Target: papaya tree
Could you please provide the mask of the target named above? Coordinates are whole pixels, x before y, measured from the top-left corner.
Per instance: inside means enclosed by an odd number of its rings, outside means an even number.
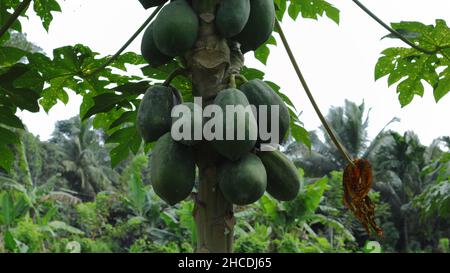
[[[42,21],[43,27],[48,30],[53,17],[51,12],[60,12],[61,8],[56,0],[8,0],[0,2],[0,167],[5,171],[10,170],[13,158],[12,147],[21,143],[15,131],[25,127],[15,113],[19,110],[38,111],[41,107],[48,112],[58,101],[68,103],[68,89],[84,97],[79,114],[84,121],[93,116],[93,125],[104,130],[108,134],[107,143],[117,144],[109,153],[113,167],[128,157],[130,153],[136,154],[143,150],[151,154],[151,176],[153,189],[170,206],[192,196],[195,203],[193,214],[197,229],[197,252],[232,252],[234,223],[233,206],[254,203],[266,192],[281,201],[290,201],[303,193],[297,171],[291,161],[276,148],[288,134],[310,147],[311,142],[298,117],[297,109],[275,83],[264,81],[264,73],[245,66],[244,54],[252,54],[264,64],[270,53],[269,45],[276,46],[279,38],[304,89],[330,139],[346,162],[343,182],[346,205],[364,225],[369,233],[373,230],[382,234],[374,220],[374,207],[368,195],[372,182],[371,165],[366,159],[351,158],[318,107],[296,60],[280,23],[285,16],[316,19],[324,15],[339,24],[339,9],[323,0],[138,0],[145,9],[152,9],[151,15],[116,54],[99,58],[99,54],[80,44],[53,49],[53,57],[7,45],[12,29],[21,33],[20,19],[31,6]],[[450,91],[450,31],[444,20],[437,20],[435,25],[429,26],[416,22],[402,22],[389,26],[358,1],[352,1],[388,31],[388,37],[402,40],[409,47],[385,49],[375,68],[376,79],[389,75],[388,84],[400,82],[397,88],[401,105],[406,107],[416,95],[423,96],[423,80],[432,86],[436,102]],[[201,127],[199,140],[192,129],[181,138],[174,137],[174,125],[179,123],[194,128]],[[144,30],[140,54],[123,51]],[[234,111],[230,116],[236,126],[215,117],[222,111],[226,113],[229,105],[244,111]],[[127,68],[131,65],[140,68],[143,75],[132,75]],[[205,129],[221,137],[210,138]],[[275,132],[274,138],[264,136],[268,131]],[[237,139],[230,140],[222,137],[229,134]],[[255,106],[255,111],[245,111],[249,106]],[[263,123],[259,117],[264,116],[269,117]],[[173,116],[175,110],[184,115]],[[204,113],[211,106],[210,116]],[[197,119],[199,111],[204,115]],[[236,128],[242,128],[242,136]]]

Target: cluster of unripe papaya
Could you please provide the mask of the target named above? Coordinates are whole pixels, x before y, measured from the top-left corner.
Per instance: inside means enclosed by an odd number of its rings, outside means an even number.
[[[190,1],[184,0],[173,0],[165,6],[164,6],[154,21],[146,30],[143,37],[141,47],[142,55],[151,66],[156,67],[170,62],[174,57],[183,55],[192,48],[197,39],[199,27],[199,18],[191,6]],[[275,10],[273,0],[226,0],[219,3],[215,16],[215,26],[218,33],[224,38],[230,41],[235,41],[239,43],[242,53],[257,49],[261,45],[266,42],[272,33],[275,20]],[[166,0],[139,0],[146,8],[160,5],[168,1]]]
[[[190,111],[190,128],[203,127],[213,118],[196,118],[198,108],[202,108],[191,102],[183,102],[179,91],[169,84],[155,85],[148,89],[139,106],[136,125],[146,143],[157,141],[152,151],[151,168],[151,179],[155,193],[170,205],[174,205],[188,197],[194,189],[198,159],[195,152],[202,145],[207,147],[206,152],[217,154],[219,158],[216,165],[218,185],[225,198],[231,203],[239,205],[246,205],[257,201],[266,191],[277,200],[288,201],[294,199],[300,190],[300,181],[296,167],[284,154],[275,149],[267,151],[260,149],[262,143],[274,143],[273,139],[261,139],[260,106],[267,106],[265,131],[277,130],[278,137],[275,142],[279,143],[288,133],[290,122],[290,115],[287,106],[274,90],[262,80],[256,79],[248,81],[241,77],[241,84],[236,88],[234,79],[230,81],[230,87],[220,91],[210,104],[218,107],[223,114],[222,129],[222,137],[209,140],[205,139],[195,139],[193,130],[189,139],[175,139],[171,131],[172,127],[180,119],[171,116],[173,108],[178,105],[184,105]],[[193,46],[197,38],[198,18],[187,0],[175,0],[165,6],[144,34],[142,45],[142,53],[150,65],[159,65],[169,61],[174,57],[182,55]],[[272,32],[274,23],[274,5],[272,0],[226,0],[220,2],[216,15],[215,23],[218,33],[224,37],[240,42],[242,51],[254,50],[266,41]],[[246,114],[245,118],[239,118],[239,112],[232,113],[233,124],[231,128],[225,117],[229,106],[247,109],[250,105],[254,106],[255,111]],[[258,31],[259,40],[254,40],[255,35],[248,35],[247,31]],[[277,128],[271,128],[272,119],[277,118]],[[239,129],[243,129],[244,138],[237,137]],[[231,132],[232,138],[228,138],[226,134]],[[272,109],[277,111],[273,116]]]

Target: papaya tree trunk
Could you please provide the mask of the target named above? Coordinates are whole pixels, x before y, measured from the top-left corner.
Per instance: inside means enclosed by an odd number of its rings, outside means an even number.
[[[212,102],[217,93],[227,87],[230,74],[238,72],[243,67],[243,57],[238,48],[230,47],[226,40],[218,36],[215,31],[214,22],[215,9],[220,0],[193,0],[193,6],[199,16],[200,24],[198,39],[193,49],[186,54],[185,59],[193,84],[193,96],[202,97],[202,106],[204,107]],[[193,215],[195,219],[197,232],[197,252],[224,253],[232,252],[233,234],[234,226],[233,205],[225,200],[218,186],[217,168],[221,160],[211,147],[209,143],[205,141],[196,150],[196,162],[199,169],[199,183]]]
[[[233,216],[233,209],[231,204],[225,200],[221,192],[218,188],[216,171],[216,167],[210,167],[200,171],[200,182],[197,197],[197,203],[194,217],[195,217],[197,229],[197,252],[232,253],[234,217]]]

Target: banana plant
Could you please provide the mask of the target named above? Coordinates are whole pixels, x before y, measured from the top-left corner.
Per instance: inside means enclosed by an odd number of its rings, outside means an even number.
[[[11,227],[28,212],[29,208],[28,203],[22,194],[15,194],[9,191],[5,191],[0,193],[0,230],[3,234],[3,239],[6,249],[14,252],[21,251],[21,252],[26,251],[26,246],[15,240],[10,230]]]

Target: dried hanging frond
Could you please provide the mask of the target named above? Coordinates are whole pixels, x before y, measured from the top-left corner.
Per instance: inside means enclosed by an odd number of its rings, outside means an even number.
[[[375,230],[378,236],[382,236],[382,229],[375,223],[375,207],[368,195],[372,185],[372,169],[369,161],[364,159],[358,159],[353,161],[354,164],[350,164],[345,168],[343,176],[344,200],[344,204],[352,211],[359,221],[363,224],[369,235],[371,234],[370,226]]]

